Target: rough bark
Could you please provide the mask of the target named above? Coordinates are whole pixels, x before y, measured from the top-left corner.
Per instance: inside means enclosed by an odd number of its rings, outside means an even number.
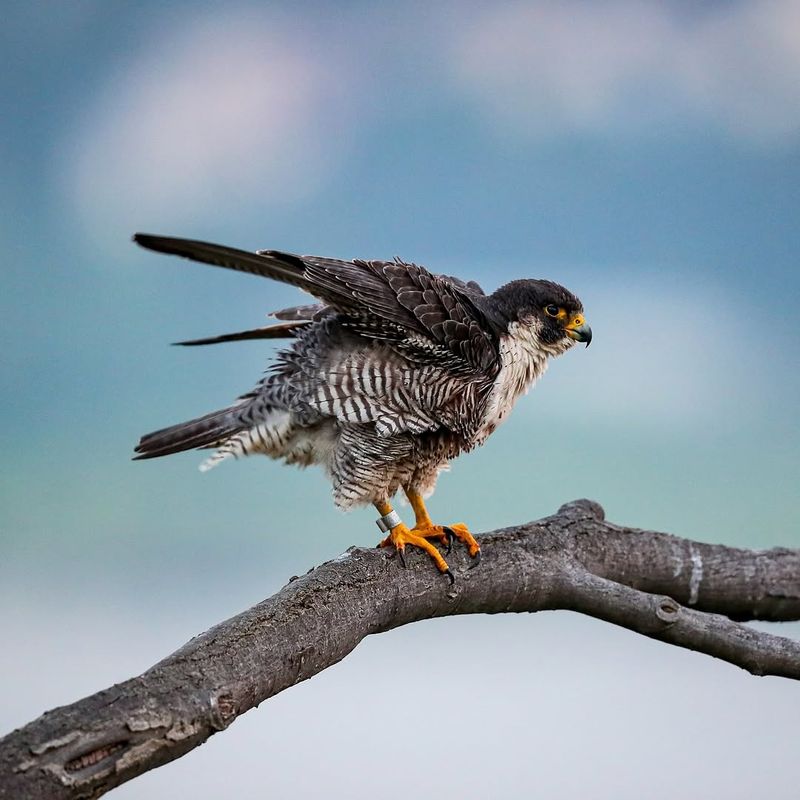
[[[427,556],[410,557],[408,570],[384,550],[356,548],[291,582],[271,598],[198,636],[143,674],[65,707],[56,708],[0,740],[0,799],[94,798],[146,771],[182,756],[257,704],[343,659],[364,637],[419,620],[445,615],[570,609],[620,625],[656,639],[720,658],[754,673],[800,679],[800,642],[754,630],[732,620],[800,620],[800,550],[751,551],[689,541],[666,534],[608,524],[598,504],[584,500],[564,505],[555,516],[480,536],[484,561],[471,571],[465,554],[456,548],[449,558],[458,579],[453,587],[434,572]]]

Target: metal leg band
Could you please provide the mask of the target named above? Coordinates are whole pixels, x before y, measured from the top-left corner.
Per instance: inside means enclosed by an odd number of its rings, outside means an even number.
[[[396,511],[393,510],[376,520],[376,524],[383,533],[388,533],[395,527],[401,524],[402,521],[399,515]]]

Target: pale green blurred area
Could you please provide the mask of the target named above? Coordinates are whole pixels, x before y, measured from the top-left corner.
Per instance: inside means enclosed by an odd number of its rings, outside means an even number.
[[[2,237],[0,483],[0,732],[52,708],[139,673],[195,634],[278,590],[288,578],[379,536],[372,511],[335,512],[324,476],[259,459],[227,464],[201,476],[198,452],[140,464],[128,460],[140,434],[222,406],[256,383],[273,349],[257,342],[184,350],[167,342],[260,325],[265,312],[304,300],[291,288],[139,251],[128,240],[136,229],[345,257],[402,257],[493,287],[516,276],[558,279],[581,296],[594,331],[592,347],[566,353],[482,450],[456,460],[429,504],[434,518],[487,530],[545,516],[576,497],[597,499],[615,522],[745,547],[800,546],[797,328],[800,158],[791,68],[779,59],[751,62],[769,87],[757,137],[674,106],[668,121],[624,130],[570,126],[553,113],[554,132],[525,134],[461,94],[445,64],[446,41],[431,55],[422,8],[402,4],[390,15],[347,3],[334,24],[326,6],[231,7],[226,13],[180,3],[109,6],[89,3],[15,11],[2,36],[9,64],[0,79],[5,107],[17,110],[2,121],[0,227]],[[279,696],[191,755],[117,790],[123,797],[399,797],[445,793],[463,797],[795,797],[800,771],[795,754],[798,689],[788,681],[752,678],[730,666],[565,613],[438,620],[368,640],[341,664]],[[174,61],[189,58],[189,74],[206,75],[208,20],[242,33],[242,20],[256,32],[293,31],[292,61],[278,83],[299,91],[269,100],[307,126],[270,129],[270,114],[256,117],[271,139],[251,168],[264,184],[249,185],[235,153],[255,157],[242,129],[203,119],[181,148],[167,112],[205,89],[176,79]],[[165,127],[152,134],[122,113],[158,89],[168,94]],[[152,148],[167,141],[177,165],[144,161],[118,121],[128,121]],[[344,105],[330,151],[313,109],[332,98]],[[650,37],[654,3],[619,4],[623,17]],[[302,57],[319,51],[331,58],[332,89],[311,62],[304,73]],[[200,199],[185,175],[194,160],[214,191]],[[307,164],[280,140],[292,134],[313,150]],[[706,11],[735,27],[745,5]],[[226,151],[201,150],[212,136],[230,136]],[[686,8],[675,9],[678,28],[700,23]],[[247,38],[238,48],[271,76]],[[308,189],[281,197],[295,172]],[[465,26],[481,6],[453,17]],[[797,636],[795,624],[770,628]],[[774,13],[756,2],[753,15]]]

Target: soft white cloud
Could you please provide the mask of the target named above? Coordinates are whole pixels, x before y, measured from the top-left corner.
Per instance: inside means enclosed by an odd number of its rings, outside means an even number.
[[[754,0],[750,2],[721,4],[708,8],[679,6],[648,0],[618,0],[606,4],[572,1],[555,3],[531,2],[493,5],[462,16],[451,32],[450,67],[459,89],[474,99],[496,125],[530,135],[551,136],[567,131],[604,131],[610,134],[710,124],[740,139],[771,142],[800,134],[800,5],[794,0]]]
[[[172,224],[255,202],[261,205],[296,202],[315,192],[333,174],[347,145],[350,126],[347,111],[352,83],[339,59],[312,36],[303,36],[304,47],[297,47],[298,32],[283,20],[273,19],[258,12],[226,10],[224,14],[201,17],[191,24],[161,29],[150,44],[116,69],[89,105],[66,145],[59,149],[61,179],[68,199],[91,226],[121,226],[127,232],[134,221],[153,218]]]

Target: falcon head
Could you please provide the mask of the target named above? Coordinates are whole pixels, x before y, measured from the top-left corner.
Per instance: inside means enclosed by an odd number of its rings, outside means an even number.
[[[486,299],[485,313],[490,317],[501,335],[523,336],[533,346],[551,356],[559,355],[579,341],[588,346],[592,338],[592,332],[584,317],[582,304],[578,298],[559,284],[546,280],[523,279],[513,281],[501,287]]]

